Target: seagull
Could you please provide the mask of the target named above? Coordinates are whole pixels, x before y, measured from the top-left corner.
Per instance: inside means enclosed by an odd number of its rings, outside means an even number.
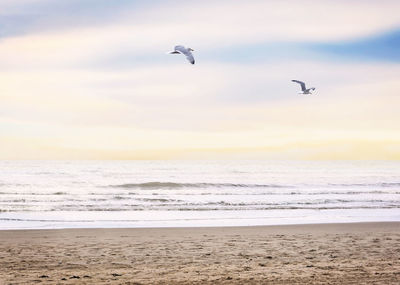
[[[296,80],[292,80],[292,82],[295,82],[300,84],[301,85],[301,89],[302,91],[298,93],[301,94],[313,94],[310,92],[316,89],[314,87],[310,88],[307,89],[305,83],[301,81]]]
[[[195,51],[191,48],[185,48],[184,46],[178,45],[176,47],[175,45],[174,51],[169,52],[169,54],[181,54],[185,55],[188,61],[192,64],[196,63],[195,62],[194,58],[192,54],[192,51]]]

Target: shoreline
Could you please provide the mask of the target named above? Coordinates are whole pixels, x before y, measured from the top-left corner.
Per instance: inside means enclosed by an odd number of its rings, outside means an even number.
[[[211,211],[160,211],[156,210],[142,211],[87,211],[25,212],[6,212],[0,213],[0,230],[56,229],[79,228],[148,228],[215,227],[290,225],[337,223],[389,222],[400,222],[400,212],[393,209],[329,209],[325,210],[309,209],[292,209],[290,210],[254,210],[232,211],[227,210]]]
[[[262,283],[285,284],[360,284],[364,283],[387,284],[396,284],[400,278],[400,222],[368,222],[364,223],[340,223],[289,225],[222,227],[168,228],[96,228],[13,230],[0,230],[0,279],[6,284],[154,284],[258,284]]]
[[[393,224],[394,226],[398,225],[400,231],[400,221],[367,221],[363,222],[344,222],[322,223],[307,223],[299,224],[295,223],[291,224],[255,225],[221,226],[176,226],[154,227],[110,227],[92,227],[50,228],[43,228],[1,229],[0,227],[0,239],[2,232],[15,231],[65,231],[84,230],[82,231],[91,230],[129,230],[127,231],[134,230],[179,230],[186,229],[191,230],[202,229],[207,230],[218,229],[222,228],[225,229],[248,228],[268,228],[272,229],[274,228],[282,230],[293,228],[297,227],[306,228],[310,227],[310,229],[315,228],[315,226],[320,226],[328,229],[332,226],[353,225],[361,226],[365,225],[367,227],[372,225],[377,226],[381,224]]]

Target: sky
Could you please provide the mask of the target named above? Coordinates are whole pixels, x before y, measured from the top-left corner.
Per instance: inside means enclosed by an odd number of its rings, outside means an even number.
[[[400,0],[331,0],[221,1],[47,0],[0,0],[0,159],[307,159],[400,159],[400,15]],[[193,48],[196,65],[189,64],[183,56],[166,54],[179,44]],[[312,96],[298,95],[299,87],[292,79],[302,80],[316,89]]]

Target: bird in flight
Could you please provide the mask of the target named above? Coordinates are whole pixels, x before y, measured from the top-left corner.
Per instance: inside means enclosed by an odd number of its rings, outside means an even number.
[[[301,94],[313,94],[310,92],[315,90],[315,88],[314,87],[310,88],[307,89],[305,83],[301,81],[297,80],[292,80],[292,82],[295,82],[301,85],[301,92],[298,93]]]
[[[184,46],[178,45],[176,47],[175,45],[174,51],[169,52],[169,54],[181,54],[185,55],[187,60],[192,64],[196,63],[195,62],[192,52],[193,51],[195,51],[191,48],[185,48]]]

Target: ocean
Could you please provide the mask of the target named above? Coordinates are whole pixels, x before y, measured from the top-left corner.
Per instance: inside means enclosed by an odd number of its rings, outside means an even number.
[[[400,221],[400,162],[394,161],[279,161],[235,160],[207,161],[203,160],[161,161],[39,161],[0,161],[0,229],[104,228],[121,227],[186,227],[272,225],[322,223],[337,223],[379,221]]]

